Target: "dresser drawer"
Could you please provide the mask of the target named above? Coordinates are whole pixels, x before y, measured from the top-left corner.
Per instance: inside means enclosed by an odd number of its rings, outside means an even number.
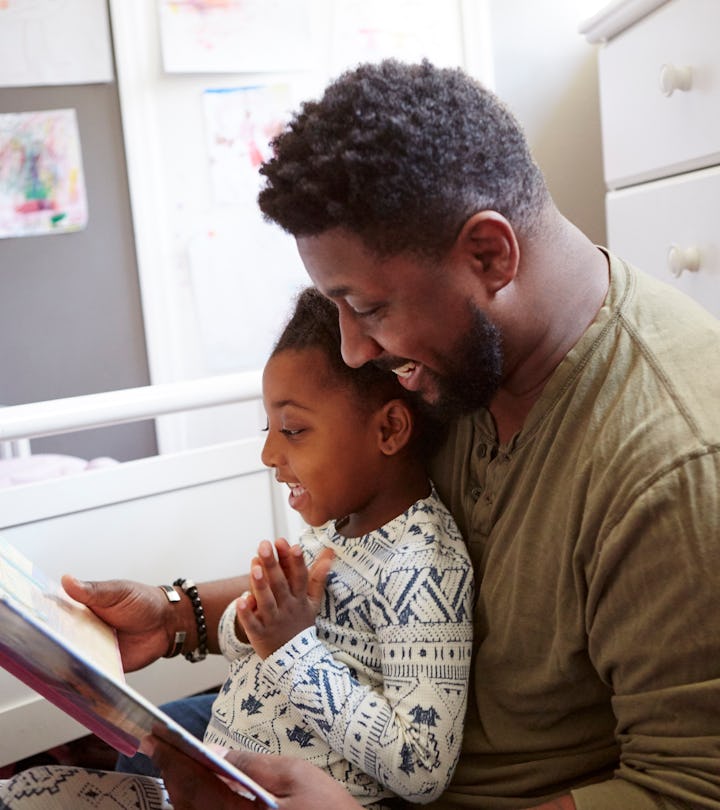
[[[716,316],[720,318],[720,167],[714,167],[610,193],[606,196],[608,245],[612,252],[643,270],[671,284],[691,296]]]
[[[600,91],[605,177],[608,188],[617,188],[644,181],[720,163],[720,2],[716,0],[671,0],[628,29],[612,39],[599,51]],[[682,89],[683,82],[689,74],[689,88]]]

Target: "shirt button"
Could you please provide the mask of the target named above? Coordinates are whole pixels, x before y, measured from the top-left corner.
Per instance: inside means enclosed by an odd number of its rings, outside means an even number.
[[[471,493],[473,500],[477,501],[480,497],[482,493],[483,489],[480,485],[476,487],[472,488]]]

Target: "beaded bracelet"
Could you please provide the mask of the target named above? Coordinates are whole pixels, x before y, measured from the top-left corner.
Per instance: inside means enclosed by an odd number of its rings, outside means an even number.
[[[203,607],[197,587],[193,581],[189,579],[179,578],[173,582],[173,586],[180,587],[190,599],[195,617],[197,627],[198,639],[198,645],[196,649],[190,652],[184,654],[187,660],[194,663],[204,660],[208,652],[208,641],[207,626]]]

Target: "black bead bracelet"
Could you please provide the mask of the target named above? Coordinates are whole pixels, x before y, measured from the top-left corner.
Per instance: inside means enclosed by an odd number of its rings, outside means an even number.
[[[195,617],[197,627],[198,639],[198,645],[196,649],[190,652],[184,654],[186,659],[193,663],[201,661],[206,658],[208,651],[208,642],[207,625],[203,607],[197,587],[193,581],[189,579],[179,578],[173,582],[173,585],[181,588],[190,599]]]

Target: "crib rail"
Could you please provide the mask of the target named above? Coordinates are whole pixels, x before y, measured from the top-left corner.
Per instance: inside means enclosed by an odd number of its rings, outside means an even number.
[[[261,396],[261,370],[216,376],[187,381],[175,382],[59,399],[0,408],[0,442],[39,437],[142,420],[172,413],[251,400]]]

